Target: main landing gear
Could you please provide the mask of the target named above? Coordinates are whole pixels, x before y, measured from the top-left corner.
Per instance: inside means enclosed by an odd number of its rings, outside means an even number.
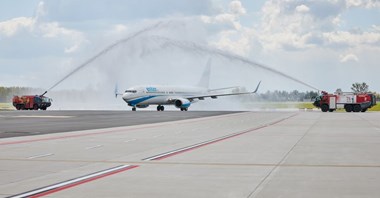
[[[160,105],[157,106],[157,111],[164,111],[164,106]]]
[[[132,111],[136,111],[136,107],[134,107],[133,106]]]
[[[188,111],[188,108],[180,108],[181,111]]]

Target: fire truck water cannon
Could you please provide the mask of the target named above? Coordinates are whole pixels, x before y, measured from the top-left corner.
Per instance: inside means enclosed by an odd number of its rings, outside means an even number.
[[[14,96],[12,100],[13,106],[18,110],[39,110],[37,109],[45,110],[49,107],[51,106],[52,99],[45,96],[46,92],[44,94],[40,95],[28,95],[18,96]]]
[[[320,96],[317,96],[313,104],[315,107],[320,108],[322,112],[328,112],[326,111],[332,112],[340,108],[344,109],[348,112],[366,112],[370,108],[376,105],[376,96],[371,93],[364,93],[342,92],[337,92],[333,94],[330,94],[324,91],[322,91]]]

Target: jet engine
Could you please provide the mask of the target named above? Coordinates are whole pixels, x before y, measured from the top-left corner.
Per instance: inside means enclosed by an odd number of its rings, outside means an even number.
[[[181,99],[176,99],[174,103],[177,108],[188,108],[191,104],[191,103],[188,99],[180,98]]]

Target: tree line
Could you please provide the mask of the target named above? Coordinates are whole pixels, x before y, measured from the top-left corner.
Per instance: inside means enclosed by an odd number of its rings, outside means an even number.
[[[1,87],[0,85],[0,103],[8,103],[12,101],[13,96],[18,95],[24,95],[40,93],[42,94],[41,89],[32,88],[28,87]]]

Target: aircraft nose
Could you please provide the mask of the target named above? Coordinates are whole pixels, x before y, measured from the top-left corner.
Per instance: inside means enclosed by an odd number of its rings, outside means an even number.
[[[126,101],[127,101],[129,97],[128,98],[129,94],[128,93],[124,93],[122,96],[123,100]]]

